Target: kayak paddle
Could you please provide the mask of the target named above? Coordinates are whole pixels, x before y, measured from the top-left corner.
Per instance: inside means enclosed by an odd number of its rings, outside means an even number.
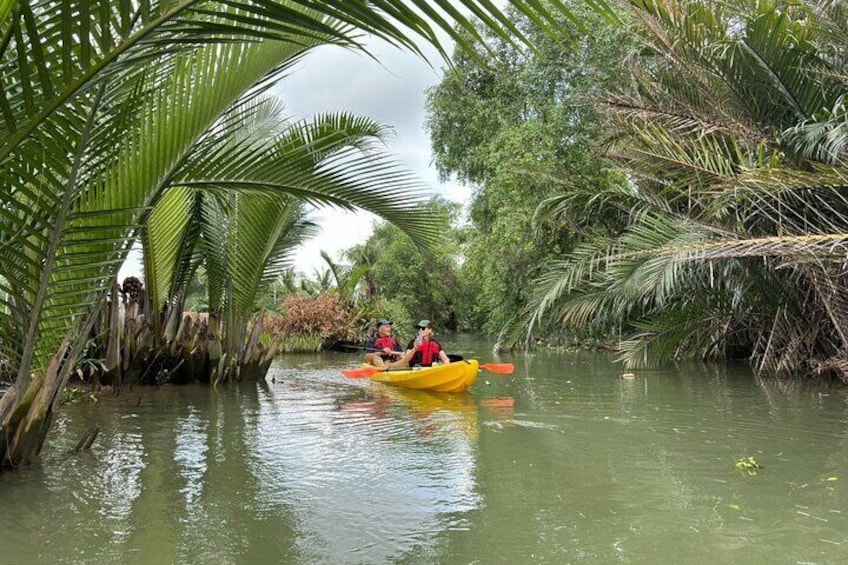
[[[514,372],[514,365],[511,363],[489,363],[485,364],[481,364],[479,367],[480,369],[489,371],[500,374],[509,375]]]
[[[352,378],[367,378],[377,373],[387,371],[389,368],[373,367],[359,367],[361,368],[343,369],[342,373],[345,377]]]

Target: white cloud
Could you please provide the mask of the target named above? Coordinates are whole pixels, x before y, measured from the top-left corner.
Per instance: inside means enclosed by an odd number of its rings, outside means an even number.
[[[335,262],[340,260],[340,251],[348,248],[354,245],[364,243],[372,232],[373,223],[377,220],[376,216],[366,212],[349,212],[330,208],[317,211],[314,216],[315,221],[322,227],[321,234],[301,245],[294,255],[294,265],[297,270],[310,278],[316,270],[322,270],[328,266],[320,257],[321,251],[326,251]]]

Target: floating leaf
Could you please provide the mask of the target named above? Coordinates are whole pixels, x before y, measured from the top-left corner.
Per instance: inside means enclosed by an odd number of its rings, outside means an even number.
[[[736,461],[735,468],[740,471],[751,476],[758,475],[758,471],[762,468],[756,461],[753,457],[743,457]]]

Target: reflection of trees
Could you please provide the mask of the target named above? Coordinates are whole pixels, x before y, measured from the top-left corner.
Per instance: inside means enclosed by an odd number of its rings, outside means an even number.
[[[26,563],[36,549],[45,562],[148,563],[263,563],[300,560],[294,513],[277,497],[270,506],[265,489],[277,480],[275,474],[262,476],[257,461],[257,400],[255,383],[213,391],[205,387],[167,387],[159,390],[143,389],[140,397],[131,391],[123,397],[105,397],[95,406],[68,406],[57,424],[58,437],[50,441],[43,481],[52,494],[35,496],[29,489],[12,489],[22,493],[19,503],[6,498],[4,509],[33,507],[27,525],[28,537],[40,531],[52,542],[37,549],[30,544],[4,548],[3,562]],[[64,451],[73,444],[92,418],[103,429],[90,452],[69,456]],[[73,519],[74,527],[57,529],[55,524],[67,524]],[[43,483],[37,480],[32,489],[40,489]]]
[[[208,415],[209,430],[205,437],[208,469],[203,478],[203,490],[197,505],[202,512],[194,513],[187,507],[185,535],[194,537],[194,551],[188,552],[196,562],[227,562],[262,563],[274,559],[296,561],[299,554],[294,513],[278,497],[268,498],[277,480],[274,474],[265,473],[262,460],[262,452],[257,450],[262,431],[257,428],[260,409],[256,383],[246,383],[231,391],[235,399],[228,394],[210,395],[208,405],[202,412]]]
[[[830,380],[812,384],[809,380],[765,378],[755,375],[754,379],[769,407],[769,415],[776,427],[791,424],[790,428],[806,430],[817,439],[817,445],[809,446],[804,456],[807,464],[818,478],[832,475],[845,467],[845,455],[848,451],[848,392],[842,384]],[[822,440],[834,440],[834,446],[826,447],[821,445]],[[793,489],[807,481],[802,480],[792,484]],[[795,438],[788,438],[795,444]]]
[[[146,447],[149,458],[141,476],[143,486],[140,496],[133,505],[132,521],[135,525],[130,542],[141,562],[264,562],[271,557],[297,559],[293,515],[282,505],[275,505],[273,512],[261,512],[265,496],[263,478],[256,473],[255,434],[255,419],[257,411],[256,383],[251,383],[214,393],[208,390],[189,388],[194,393],[186,398],[179,394],[170,396],[169,409],[179,414],[174,425],[169,417],[147,435],[152,444]],[[150,550],[162,553],[161,559],[151,560]],[[161,441],[168,444],[167,450],[162,448]],[[263,539],[263,544],[256,544],[255,539]],[[157,524],[160,531],[149,527]]]
[[[579,557],[588,562],[602,562],[610,553],[594,554],[590,540],[582,541],[593,524],[610,520],[609,506],[600,495],[592,506],[581,505],[579,492],[596,491],[615,498],[615,466],[597,463],[597,441],[609,424],[601,419],[592,424],[584,422],[577,436],[576,415],[585,410],[579,406],[596,401],[603,382],[612,377],[613,367],[597,355],[550,355],[541,352],[533,357],[532,369],[524,379],[501,385],[516,397],[511,420],[502,420],[500,414],[488,410],[480,411],[486,416],[479,440],[477,472],[477,490],[482,500],[480,507],[465,516],[464,528],[445,532],[436,561],[495,563],[530,563],[558,557],[564,562]],[[588,378],[597,383],[581,389],[579,384],[574,390],[565,381],[586,384]],[[520,380],[525,364],[519,363],[516,373]]]
[[[597,354],[536,355],[530,377],[504,379],[462,395],[432,395],[343,380],[334,369],[332,379],[310,356],[300,365],[276,372],[277,380],[218,391],[191,387],[143,390],[143,400],[106,397],[96,406],[71,405],[59,419],[55,453],[73,446],[91,415],[104,430],[91,452],[62,458],[49,453],[45,481],[52,495],[31,500],[0,482],[5,508],[20,509],[20,532],[50,533],[52,543],[39,551],[45,560],[77,559],[104,562],[417,562],[422,563],[667,562],[673,550],[677,562],[725,562],[731,550],[742,548],[753,562],[771,562],[777,548],[810,548],[810,539],[844,540],[845,506],[846,393],[835,388],[764,381],[767,391],[752,384],[749,368],[692,364],[637,374],[636,381],[622,381],[619,368]],[[758,477],[744,477],[732,469],[737,458],[752,454],[765,468]],[[5,561],[26,562],[33,549],[5,549],[9,534],[0,529]],[[493,410],[487,402],[508,396],[516,398],[512,413]],[[52,531],[74,511],[79,519],[76,529]],[[836,563],[840,545],[825,557]]]

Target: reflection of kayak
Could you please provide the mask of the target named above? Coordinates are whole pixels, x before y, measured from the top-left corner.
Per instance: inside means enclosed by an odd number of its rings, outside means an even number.
[[[429,436],[435,434],[445,437],[458,437],[469,440],[476,440],[479,434],[478,412],[475,400],[468,392],[448,393],[386,386],[379,388],[379,394],[396,406],[405,406],[422,435]]]
[[[405,388],[427,390],[442,392],[460,392],[466,390],[475,382],[479,369],[479,364],[477,360],[463,360],[444,365],[398,370],[394,369],[376,372],[368,376],[374,381]],[[362,365],[367,368],[371,365]]]
[[[476,412],[476,405],[473,397],[468,392],[450,393],[438,393],[428,390],[415,390],[406,388],[388,387],[382,387],[379,394],[396,403],[402,403],[408,406],[416,415],[425,416],[439,411],[456,412]]]

